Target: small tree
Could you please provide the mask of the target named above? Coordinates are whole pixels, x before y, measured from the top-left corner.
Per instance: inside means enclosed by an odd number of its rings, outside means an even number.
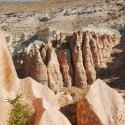
[[[7,103],[8,102],[12,105],[12,109],[9,115],[8,125],[27,125],[31,124],[32,119],[32,115],[29,111],[27,106],[21,103],[21,100],[20,100],[22,96],[22,94],[18,95],[17,94],[16,98],[11,100],[12,99],[7,99]]]

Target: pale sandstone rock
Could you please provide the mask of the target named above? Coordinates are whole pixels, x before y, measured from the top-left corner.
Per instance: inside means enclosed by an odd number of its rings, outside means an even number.
[[[102,54],[103,58],[103,62],[105,65],[106,68],[107,57],[107,54],[106,54],[108,50],[107,41],[108,43],[106,35],[103,35],[101,38],[101,40],[103,44]]]
[[[81,32],[79,32],[73,35],[76,36],[72,38],[74,38],[74,42],[73,40],[74,44],[72,50],[72,54],[73,60],[75,71],[75,86],[79,87],[83,87],[87,86],[87,80],[86,73],[83,63],[82,52],[81,48],[83,40],[83,33]]]
[[[49,86],[52,90],[56,92],[63,87],[63,80],[62,75],[60,69],[59,63],[57,57],[57,56],[54,49],[53,48],[49,48],[47,51],[48,61],[47,68],[48,78],[48,82]]]
[[[46,50],[47,49],[52,47],[52,44],[51,37],[49,36],[45,43]]]
[[[12,99],[16,97],[17,94],[22,93],[22,102],[29,105],[29,106],[33,107],[32,103],[35,98],[42,98],[43,106],[45,110],[41,119],[41,123],[39,125],[61,125],[71,125],[70,122],[57,110],[59,109],[56,96],[55,95],[48,87],[34,81],[33,79],[29,78],[24,79],[20,79],[17,77],[15,69],[10,55],[5,44],[5,40],[2,35],[2,32],[0,38],[1,39],[0,42],[1,46],[0,47],[0,73],[3,75],[0,75],[0,125],[7,125],[8,115],[11,109],[11,105],[5,101],[8,98]],[[56,117],[53,117],[53,114],[56,114]]]
[[[71,124],[66,118],[63,114],[59,113],[59,111],[54,107],[46,101],[44,101],[43,104],[43,108],[47,109],[45,110],[41,120],[40,123],[40,125],[71,125]]]
[[[65,41],[66,36],[64,35],[66,34],[61,33],[59,34],[57,34],[56,37],[56,47],[57,49],[60,48]]]
[[[88,84],[92,84],[96,79],[96,75],[95,66],[93,60],[91,51],[90,46],[90,37],[88,32],[87,32],[84,37],[85,37],[85,39],[82,50],[83,54],[84,63],[87,77],[87,80]]]
[[[77,119],[78,125],[124,125],[125,123],[125,104],[123,99],[121,95],[107,85],[105,83],[98,79],[90,87],[90,88],[86,94],[83,98],[77,105]]]
[[[113,43],[112,39],[110,35],[107,36],[108,42],[108,46],[110,51],[112,51]]]
[[[81,47],[83,42],[83,33],[79,31],[80,32],[76,33],[76,37],[75,46],[77,46]]]
[[[90,46],[91,50],[94,63],[94,64],[97,69],[100,65],[99,53],[97,45],[97,38],[96,34],[92,34],[94,35],[90,35]]]
[[[99,54],[100,66],[100,68],[106,67],[106,64],[104,63],[103,52],[103,45],[100,34],[97,39],[97,42]]]
[[[84,69],[82,54],[81,47],[77,46],[76,45],[73,49],[72,55],[73,57],[73,61],[75,69],[75,85],[78,87],[85,87],[87,84],[87,80],[85,68]]]

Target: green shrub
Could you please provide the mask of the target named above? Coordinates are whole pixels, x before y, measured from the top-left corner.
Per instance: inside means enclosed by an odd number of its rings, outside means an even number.
[[[15,99],[11,100],[12,99],[7,99],[7,103],[8,102],[12,105],[12,109],[9,115],[8,125],[29,125],[30,124],[32,120],[32,116],[28,109],[28,107],[26,105],[22,104],[20,99],[21,99],[22,94],[18,95],[17,95]]]

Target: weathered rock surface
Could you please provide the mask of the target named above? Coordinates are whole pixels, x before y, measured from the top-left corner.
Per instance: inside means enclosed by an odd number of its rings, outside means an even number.
[[[84,87],[88,84],[92,84],[96,79],[96,75],[102,68],[106,68],[112,51],[112,48],[118,44],[120,40],[118,36],[114,35],[108,35],[103,33],[99,33],[86,31],[82,32],[78,32],[71,35],[66,35],[63,33],[57,34],[54,38],[49,35],[45,42],[37,48],[41,48],[35,50],[35,47],[32,45],[26,48],[27,54],[24,50],[18,54],[14,55],[14,61],[17,72],[22,73],[22,78],[27,76],[31,76],[33,78],[37,81],[47,85],[54,91],[57,91],[64,86],[66,86],[65,87],[74,85],[75,86],[80,87]]]
[[[11,105],[8,103],[6,101],[7,98],[12,99],[13,99],[17,96],[15,95],[22,93],[22,103],[24,103],[31,107],[33,109],[34,109],[32,104],[34,99],[39,98],[43,99],[42,100],[44,110],[45,109],[42,116],[40,125],[65,125],[71,125],[70,122],[57,110],[59,109],[56,96],[55,95],[48,87],[41,84],[37,82],[30,78],[20,79],[17,77],[15,69],[10,55],[5,44],[5,40],[1,32],[0,41],[0,45],[1,43],[0,50],[0,71],[2,75],[0,75],[0,79],[1,83],[0,84],[0,124],[3,125],[7,125],[8,115],[11,109]],[[57,115],[55,116],[57,117],[53,117],[53,114]]]
[[[87,81],[86,72],[84,67],[83,60],[85,58],[82,58],[82,52],[81,48],[83,39],[82,40],[83,35],[80,31],[79,33],[75,34],[77,36],[72,38],[74,38],[74,46],[72,52],[73,61],[75,70],[75,85],[78,87],[85,87],[87,85]]]
[[[72,86],[73,82],[74,84],[74,73],[73,66],[71,62],[71,53],[68,49],[66,50],[58,50],[57,53],[58,59],[59,61],[62,74],[63,75],[64,87],[67,87]]]
[[[49,86],[53,91],[57,91],[63,87],[62,75],[60,69],[59,63],[57,57],[57,56],[53,48],[49,48],[47,52],[48,56],[47,73],[48,71],[48,82]]]
[[[44,64],[40,55],[40,53],[38,49],[37,48],[36,46],[35,49],[35,53],[32,58],[33,58],[31,64],[32,62],[32,66],[29,68],[31,68],[31,72],[30,77],[31,77],[37,81],[45,85],[48,85],[48,78],[46,65]]]
[[[52,105],[47,102],[44,101],[43,106],[44,104],[44,108],[47,110],[45,110],[41,120],[40,123],[40,125],[71,125],[71,124],[64,115],[57,110],[58,109],[52,106]],[[53,117],[54,114],[54,119]]]
[[[90,32],[89,34],[88,32],[84,34],[84,37],[85,41],[84,41],[82,50],[83,54],[84,63],[87,77],[88,84],[92,84],[96,79],[96,75],[95,66],[93,60],[91,51],[90,46]]]
[[[90,88],[87,93],[79,103],[78,102],[77,109],[77,119],[78,125],[124,125],[125,123],[125,104],[123,99],[121,95],[107,85],[99,79],[95,81],[93,85],[90,86]]]

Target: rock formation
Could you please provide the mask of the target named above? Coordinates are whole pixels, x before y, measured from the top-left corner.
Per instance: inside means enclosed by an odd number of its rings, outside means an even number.
[[[30,108],[34,109],[32,102],[37,98],[41,98],[42,100],[42,104],[44,111],[39,125],[65,125],[71,125],[70,122],[57,110],[59,109],[56,97],[54,93],[46,86],[43,85],[37,82],[30,78],[20,79],[17,77],[15,69],[10,55],[5,44],[5,39],[2,37],[4,36],[1,32],[0,39],[1,39],[0,42],[1,46],[0,47],[0,71],[2,75],[0,75],[0,108],[1,106],[0,113],[0,124],[3,125],[7,125],[8,117],[9,114],[11,109],[11,105],[8,103],[6,101],[7,98],[12,99],[13,99],[17,96],[15,95],[22,93],[22,97],[21,99],[22,103],[23,103],[27,104]],[[57,115],[55,116],[57,117],[53,117],[53,114]],[[37,103],[36,101],[35,105]],[[36,109],[36,106],[35,107]]]
[[[37,81],[47,85],[54,91],[57,91],[64,86],[66,86],[65,87],[74,85],[75,86],[80,87],[84,87],[88,84],[92,84],[96,79],[96,73],[98,73],[102,68],[106,68],[107,66],[107,62],[109,61],[110,55],[112,51],[112,48],[118,44],[120,40],[119,40],[118,36],[114,35],[108,35],[103,33],[99,33],[93,32],[86,31],[82,32],[78,32],[71,35],[66,35],[63,33],[57,34],[56,37],[51,37],[49,35],[47,40],[43,43],[41,40],[42,44],[38,47],[41,49],[35,49],[35,46],[31,44],[30,46],[25,49],[27,50],[17,53],[19,54],[14,55],[14,63],[18,73],[21,78],[23,78],[27,76],[30,76]]]
[[[66,50],[58,50],[57,53],[58,59],[59,61],[62,74],[64,83],[64,86],[67,87],[72,86],[72,85],[74,82],[74,72],[73,67],[71,63],[71,53],[68,49]]]
[[[47,69],[41,58],[40,53],[36,45],[35,49],[35,53],[32,58],[33,58],[32,61],[31,72],[30,76],[37,81],[45,85],[48,85],[48,82]]]
[[[60,69],[59,63],[57,57],[57,56],[53,48],[49,48],[47,51],[48,59],[47,69],[48,75],[48,82],[49,86],[52,90],[57,92],[57,91],[63,87],[63,82],[62,75]]]
[[[98,68],[100,65],[99,53],[98,48],[98,43],[99,45],[98,41],[97,37],[99,37],[95,34],[96,33],[90,35],[90,47],[92,54],[93,59],[95,66],[95,68]]]
[[[124,101],[120,94],[115,91],[115,90],[111,88],[103,82],[102,81],[98,79],[91,86],[86,94],[83,98],[77,105],[77,119],[78,125],[124,125],[125,123],[125,106]]]
[[[58,34],[56,36],[56,47],[57,49],[61,48],[63,43],[64,43],[66,36],[62,33]]]
[[[90,35],[88,32],[84,34],[85,39],[84,37],[85,40],[83,44],[83,48],[82,48],[84,63],[86,72],[88,84],[92,84],[96,79],[96,75],[95,66],[93,60],[91,51],[90,46]]]
[[[75,69],[75,85],[78,87],[85,87],[87,84],[86,72],[83,64],[83,59],[85,58],[82,58],[82,52],[81,48],[82,44],[82,34],[80,33],[81,34],[76,34],[75,47],[74,45],[72,54],[73,58],[73,61]]]

